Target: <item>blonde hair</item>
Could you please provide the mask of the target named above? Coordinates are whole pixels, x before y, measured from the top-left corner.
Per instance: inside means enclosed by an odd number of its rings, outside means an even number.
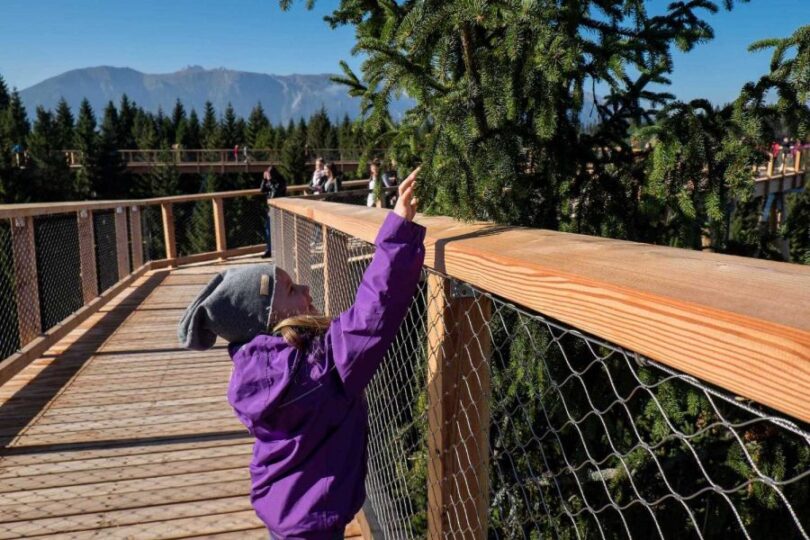
[[[306,347],[312,337],[326,331],[331,323],[332,318],[322,315],[298,315],[289,317],[276,324],[273,328],[273,333],[280,333],[286,342],[297,349],[302,350]]]

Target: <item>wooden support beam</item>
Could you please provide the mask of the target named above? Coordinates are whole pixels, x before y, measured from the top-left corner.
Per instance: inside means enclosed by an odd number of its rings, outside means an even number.
[[[98,296],[98,287],[94,230],[92,210],[81,210],[77,213],[78,235],[79,243],[81,284],[82,288],[83,304],[86,305]]]
[[[227,248],[226,228],[225,224],[224,207],[223,199],[219,198],[212,199],[215,235],[216,241],[216,252],[225,252]]]
[[[335,286],[338,280],[345,276],[349,275],[349,260],[348,237],[341,234],[330,235],[328,226],[323,225],[322,230],[324,246],[324,314],[334,317],[349,308],[352,300],[339,294],[339,288]]]
[[[41,334],[41,323],[39,293],[37,275],[36,250],[34,232],[34,222],[32,217],[11,219],[11,234],[15,283],[15,295],[16,299],[19,336],[19,342],[21,347],[32,341]]]
[[[162,203],[161,207],[165,247],[166,257],[171,267],[174,261],[177,257],[175,238],[175,230],[172,203]]]
[[[133,262],[133,269],[136,270],[143,265],[143,243],[142,232],[141,209],[138,205],[134,205],[130,207],[129,216],[132,253],[131,254]]]
[[[129,243],[127,229],[127,218],[126,207],[117,207],[114,214],[115,218],[115,226],[116,248],[118,272],[118,280],[121,280],[130,274],[130,262]]]
[[[471,290],[454,287],[452,280],[430,272],[427,283],[428,345],[428,538],[434,540],[458,536],[470,539],[485,539],[487,535],[487,520],[489,504],[489,469],[490,381],[489,362],[492,347],[489,326],[491,303],[488,298],[474,296]]]

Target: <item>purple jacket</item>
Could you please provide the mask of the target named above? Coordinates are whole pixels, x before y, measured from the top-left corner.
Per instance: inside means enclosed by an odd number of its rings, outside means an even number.
[[[276,336],[260,335],[245,345],[232,344],[229,348],[234,365],[227,396],[238,417],[256,438],[250,470],[252,482],[251,499],[254,509],[275,537],[288,540],[330,540],[351,521],[364,502],[367,453],[367,408],[363,393],[402,323],[417,287],[424,258],[424,228],[390,212],[381,227],[375,242],[377,249],[358,289],[354,304],[331,323],[327,332],[313,340],[306,353],[298,351]]]

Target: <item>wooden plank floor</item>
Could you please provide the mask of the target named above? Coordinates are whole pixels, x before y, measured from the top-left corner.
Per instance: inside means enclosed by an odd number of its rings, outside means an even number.
[[[225,396],[231,365],[223,343],[203,354],[177,349],[176,325],[185,307],[210,277],[228,266],[255,262],[259,259],[244,258],[223,263],[210,263],[148,273],[0,388],[0,539],[26,537],[95,538],[267,538],[267,533],[250,506],[248,468],[253,440],[234,416]],[[356,520],[346,530],[346,538],[363,538]]]

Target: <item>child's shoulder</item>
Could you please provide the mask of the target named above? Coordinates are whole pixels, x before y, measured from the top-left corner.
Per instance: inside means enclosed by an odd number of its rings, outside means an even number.
[[[243,343],[232,343],[228,345],[228,351],[232,359],[236,360],[239,356],[250,355],[262,352],[265,353],[281,353],[292,348],[282,337],[264,334],[259,334],[250,341]]]

